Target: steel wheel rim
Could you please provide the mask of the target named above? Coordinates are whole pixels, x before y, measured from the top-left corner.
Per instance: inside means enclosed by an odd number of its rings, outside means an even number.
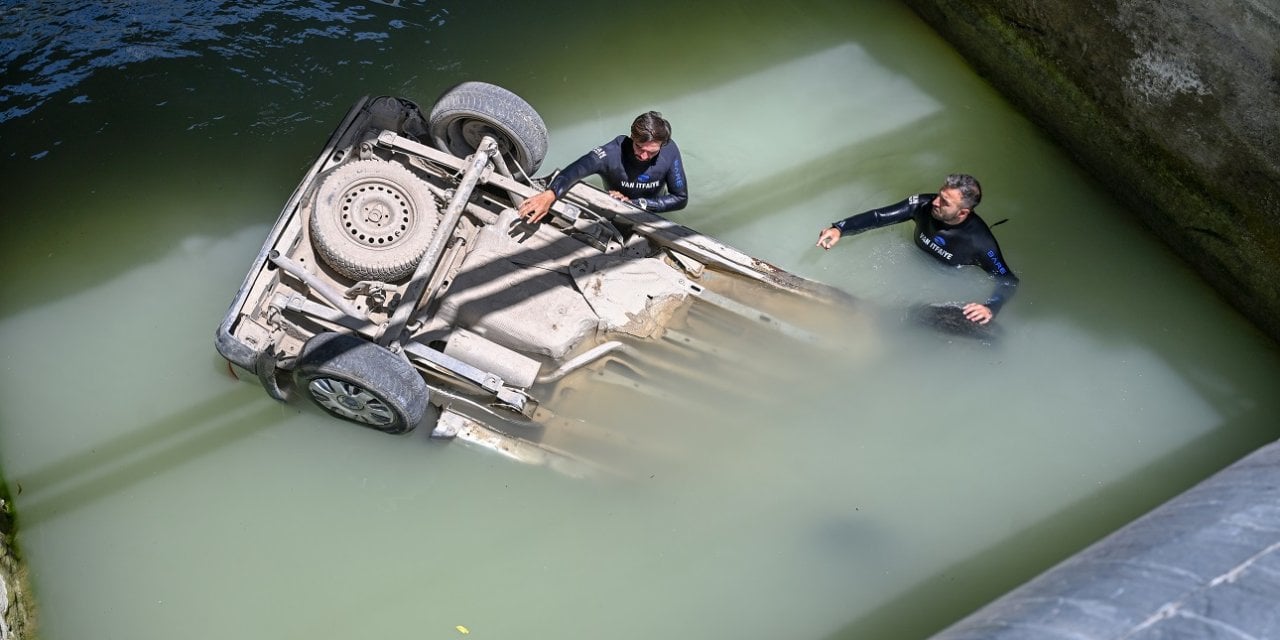
[[[372,248],[377,248],[394,244],[405,234],[417,218],[418,214],[413,208],[410,200],[399,186],[382,179],[370,179],[357,182],[346,189],[341,205],[341,215],[342,223],[352,242]]]

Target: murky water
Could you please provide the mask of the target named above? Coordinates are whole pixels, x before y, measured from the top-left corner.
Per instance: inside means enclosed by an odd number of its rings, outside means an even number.
[[[397,1],[353,5],[265,1],[244,9],[213,3],[8,3],[0,12],[5,70],[0,95],[0,225],[0,438],[5,472],[15,492],[46,638],[451,638],[568,638],[922,638],[1271,438],[1280,354],[976,76],[908,11],[890,2],[700,3],[543,3],[527,6]],[[624,444],[625,475],[579,479],[415,433],[400,439],[350,427],[303,405],[278,405],[253,385],[231,381],[212,345],[212,333],[283,202],[348,105],[361,93],[399,93],[426,101],[462,79],[485,79],[519,92],[543,113],[552,133],[549,168],[620,132],[637,112],[655,107],[671,118],[689,168],[693,204],[673,217],[780,266],[853,292],[883,319],[873,329],[850,319],[851,342],[870,347],[815,356],[794,374],[688,412],[676,402],[623,403],[604,413]],[[1024,286],[998,319],[1003,335],[993,345],[898,327],[895,310],[923,302],[982,298],[990,283],[979,273],[945,271],[912,247],[905,226],[847,238],[829,253],[812,247],[819,228],[847,214],[932,189],[954,169],[980,176],[987,220],[1011,219],[996,231]]]

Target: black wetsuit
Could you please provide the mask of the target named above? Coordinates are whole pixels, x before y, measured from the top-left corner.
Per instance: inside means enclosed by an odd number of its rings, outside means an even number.
[[[674,140],[669,141],[650,161],[640,161],[634,155],[630,138],[626,136],[619,136],[613,140],[590,151],[561,171],[548,186],[559,200],[579,180],[594,174],[602,177],[607,190],[620,192],[639,208],[654,212],[674,211],[686,207],[688,199],[687,183],[679,149]]]
[[[914,219],[916,225],[914,241],[917,246],[940,261],[953,266],[977,265],[996,278],[997,286],[985,304],[994,314],[1014,295],[1019,280],[1004,260],[996,240],[989,227],[976,213],[971,211],[964,221],[956,225],[947,225],[932,216],[932,202],[937,194],[918,194],[896,204],[857,214],[832,224],[843,236]]]

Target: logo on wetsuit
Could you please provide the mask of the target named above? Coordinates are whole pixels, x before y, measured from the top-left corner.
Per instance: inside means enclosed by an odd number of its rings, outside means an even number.
[[[918,238],[922,246],[926,247],[948,262],[951,261],[954,255],[952,252],[946,251],[943,247],[945,241],[939,236],[931,239],[923,231]]]
[[[1001,275],[1007,274],[1007,269],[1003,263],[1002,263],[994,250],[988,250],[987,257],[991,259],[996,272]]]
[[[658,188],[661,182],[656,180],[650,180],[649,174],[643,174],[638,176],[636,181],[622,181],[621,184],[625,189],[640,190],[649,190]]]

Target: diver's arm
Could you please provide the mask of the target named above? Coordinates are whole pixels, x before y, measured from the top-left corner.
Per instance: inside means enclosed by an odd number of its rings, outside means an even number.
[[[984,304],[991,310],[992,315],[996,314],[1009,299],[1015,294],[1020,281],[1005,261],[998,246],[994,244],[984,252],[979,265],[997,280],[993,291],[988,299]]]
[[[932,202],[933,196],[929,194],[917,194],[895,204],[859,213],[834,223],[830,225],[843,235],[860,232],[911,220],[914,212],[921,201]]]
[[[603,147],[596,147],[579,158],[557,174],[548,187],[555,195],[557,200],[563,198],[566,192],[585,177],[602,172],[605,168],[605,157],[606,153]]]
[[[851,234],[910,220],[923,198],[927,202],[932,202],[933,196],[926,194],[917,194],[898,203],[857,214],[836,222],[821,231],[816,246],[829,250],[846,233]]]

